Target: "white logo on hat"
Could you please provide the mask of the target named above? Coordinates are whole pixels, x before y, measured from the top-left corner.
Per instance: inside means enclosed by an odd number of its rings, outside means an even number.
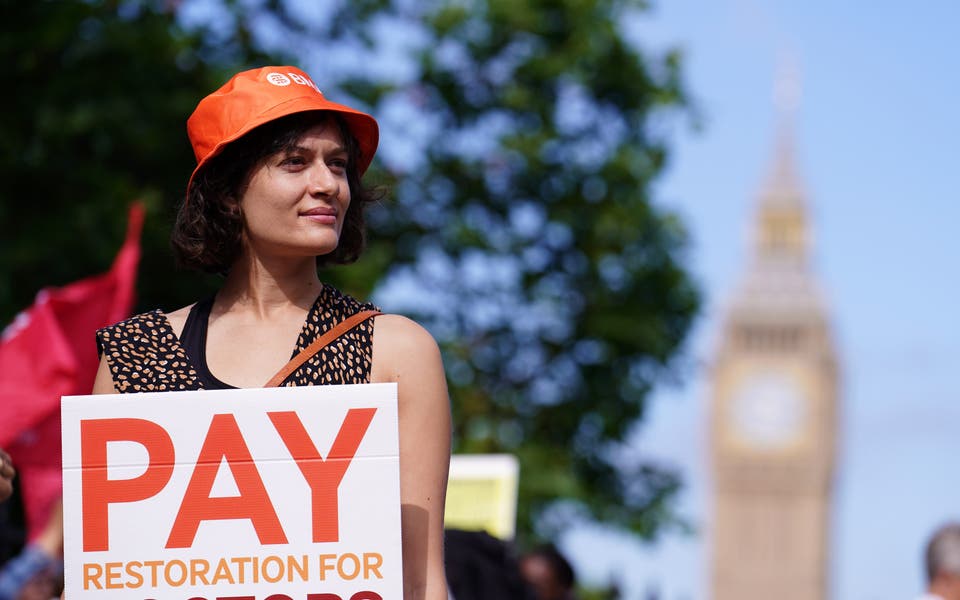
[[[274,72],[272,72],[266,75],[266,80],[270,83],[277,86],[287,86],[291,84],[291,80],[285,74]]]
[[[310,87],[319,92],[321,91],[317,87],[312,80],[307,77],[292,72],[287,74],[293,82],[302,85]]]

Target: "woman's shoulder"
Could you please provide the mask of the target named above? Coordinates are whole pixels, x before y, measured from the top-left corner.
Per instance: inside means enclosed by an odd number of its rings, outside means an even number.
[[[173,338],[170,326],[160,309],[135,315],[120,322],[97,330],[97,355],[110,357],[116,360],[142,356],[156,352],[164,343],[168,343]]]
[[[137,314],[111,325],[98,329],[96,333],[97,341],[101,351],[107,346],[132,340],[141,341],[153,340],[157,342],[178,336],[182,328],[190,308],[190,306],[168,313],[158,309]]]
[[[404,316],[395,314],[381,314],[374,318],[375,333],[373,339],[373,368],[372,373],[373,381],[398,381],[405,373],[408,378],[418,372],[430,373],[437,372],[442,374],[442,362],[438,344],[426,328],[415,321]]]
[[[376,339],[392,347],[405,348],[432,348],[437,347],[436,341],[426,328],[410,318],[397,314],[385,313],[375,316],[375,323]]]
[[[315,305],[315,309],[324,310],[335,313],[342,318],[361,311],[370,310],[380,311],[379,307],[370,302],[364,301],[344,292],[329,284],[323,284],[322,290],[318,296]]]
[[[139,334],[149,330],[159,328],[164,325],[164,314],[158,309],[134,315],[128,318],[108,326],[101,328],[97,331],[97,337],[101,340],[124,337],[133,334]]]
[[[168,315],[159,309],[135,315],[125,320],[97,331],[97,349],[102,359],[101,370],[107,369],[114,389],[118,392],[170,391],[192,389],[200,389],[197,374],[171,325]]]

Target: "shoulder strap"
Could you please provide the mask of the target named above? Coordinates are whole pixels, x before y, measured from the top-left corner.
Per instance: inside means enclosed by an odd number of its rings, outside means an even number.
[[[314,341],[295,356],[266,383],[264,387],[277,387],[293,372],[323,348],[348,331],[354,328],[364,321],[382,313],[375,310],[365,310],[350,316],[337,324]]]

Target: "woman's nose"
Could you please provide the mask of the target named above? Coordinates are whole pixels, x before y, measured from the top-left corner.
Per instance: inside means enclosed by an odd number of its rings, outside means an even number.
[[[326,164],[321,163],[313,166],[311,169],[309,183],[311,195],[333,196],[339,191],[339,180]]]

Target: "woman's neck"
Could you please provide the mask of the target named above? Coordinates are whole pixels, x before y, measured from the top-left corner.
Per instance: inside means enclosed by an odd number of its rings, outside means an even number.
[[[269,261],[244,254],[232,267],[216,299],[215,308],[251,311],[257,316],[266,318],[278,310],[287,310],[294,306],[306,311],[313,304],[322,287],[317,271],[315,258],[309,257],[293,260],[288,259]]]

